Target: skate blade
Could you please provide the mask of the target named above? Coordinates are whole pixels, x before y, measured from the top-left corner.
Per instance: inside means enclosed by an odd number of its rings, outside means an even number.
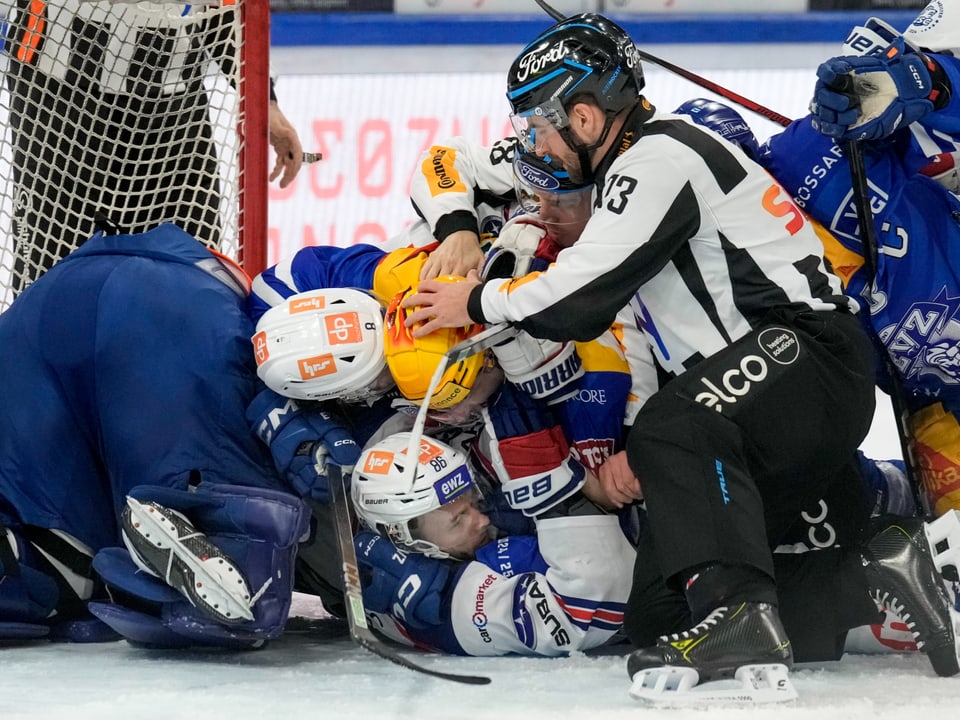
[[[176,524],[152,503],[142,503],[127,496],[127,507],[130,513],[130,522],[127,530],[136,534],[136,539],[128,538],[128,532],[122,533],[124,542],[134,561],[141,569],[162,579],[184,595],[193,606],[228,624],[255,619],[251,610],[251,594],[240,570],[223,553],[200,532],[193,530],[190,534],[181,536]],[[154,567],[134,545],[138,542],[150,546],[151,553],[163,552],[166,562],[163,567]],[[202,544],[207,551],[201,556],[184,544],[186,540]],[[176,582],[174,574],[182,575],[182,582]]]
[[[630,696],[639,701],[655,707],[697,707],[711,705],[752,705],[796,701],[798,694],[789,678],[786,666],[782,664],[763,664],[759,665],[746,665],[738,668],[733,679],[711,681],[699,686],[699,674],[695,669],[668,666],[640,671],[634,675]]]

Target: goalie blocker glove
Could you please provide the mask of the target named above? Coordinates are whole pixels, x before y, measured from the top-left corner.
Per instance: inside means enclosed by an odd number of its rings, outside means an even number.
[[[821,64],[817,71],[818,79],[810,109],[813,126],[820,132],[839,141],[882,139],[933,111],[945,107],[951,96],[950,82],[945,72],[935,60],[906,46],[903,38],[898,38],[880,55],[835,57]]]
[[[547,408],[512,386],[504,385],[495,400],[482,410],[484,426],[479,442],[478,459],[492,475],[500,480],[500,490],[510,507],[529,517],[537,516],[553,508],[580,490],[585,481],[585,468],[573,456],[563,431]]]
[[[255,433],[269,448],[277,469],[299,495],[325,504],[331,502],[327,467],[330,462],[339,466],[348,477],[360,454],[360,449],[346,425],[336,414],[315,403],[308,407],[267,389],[258,394],[248,408],[247,417]]]

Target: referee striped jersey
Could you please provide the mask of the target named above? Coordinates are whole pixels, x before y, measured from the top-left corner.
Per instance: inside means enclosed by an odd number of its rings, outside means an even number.
[[[629,308],[661,367],[677,375],[760,326],[774,308],[857,311],[856,302],[842,294],[839,279],[825,268],[822,241],[785,191],[758,165],[749,160],[737,147],[681,116],[659,115],[645,102],[628,118],[619,138],[596,172],[598,192],[595,211],[577,243],[561,252],[556,263],[543,273],[510,281],[493,280],[471,296],[470,314],[491,323],[513,321],[539,338],[589,340],[610,326],[620,310]]]

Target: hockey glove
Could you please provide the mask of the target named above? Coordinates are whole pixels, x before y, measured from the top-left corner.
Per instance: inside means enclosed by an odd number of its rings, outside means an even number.
[[[349,476],[360,454],[360,449],[343,420],[325,406],[317,405],[305,406],[266,390],[258,395],[248,408],[247,415],[256,435],[269,447],[276,467],[299,495],[326,504],[331,502],[327,467],[330,463],[340,466],[345,477]]]
[[[898,31],[886,22],[876,17],[870,17],[863,26],[857,26],[853,28],[842,46],[841,56],[851,56],[882,55],[891,44],[903,36]],[[919,49],[908,40],[904,38],[906,52],[915,52]]]
[[[585,481],[585,469],[572,455],[566,437],[547,407],[512,386],[505,385],[495,400],[483,409],[484,426],[479,449],[502,484],[500,489],[510,506],[531,517],[543,513],[577,492]]]
[[[440,615],[444,591],[451,572],[451,562],[441,559],[431,558],[419,553],[405,551],[398,548],[387,538],[371,532],[360,532],[354,539],[358,563],[361,570],[364,603],[369,610],[392,615],[411,628],[422,629],[443,623]]]
[[[497,239],[488,252],[481,271],[481,279],[485,281],[491,279],[520,277],[536,270],[545,270],[547,263],[536,263],[538,246],[547,235],[547,226],[533,220],[521,216],[508,222],[502,229]]]
[[[535,397],[546,399],[551,403],[563,401],[576,391],[571,385],[583,374],[583,368],[574,343],[563,343],[535,338],[524,331],[492,350],[507,379]],[[489,252],[482,271],[482,279],[521,277],[527,273],[545,269],[550,262],[538,255],[538,250],[547,237],[547,227],[535,221],[521,216],[507,223]]]
[[[258,488],[201,483],[194,493],[158,486],[138,486],[131,491],[128,507],[137,508],[137,513],[125,512],[122,524],[126,548],[104,548],[94,557],[94,567],[110,588],[112,603],[89,603],[90,611],[132,643],[161,647],[215,646],[239,648],[256,648],[283,632],[292,599],[294,561],[299,541],[308,533],[309,511],[301,500],[286,493]],[[227,596],[245,598],[246,612],[225,612]],[[155,517],[137,515],[141,511]]]
[[[936,63],[919,53],[906,52],[904,40],[898,39],[888,47],[882,56],[874,55],[859,57],[835,57],[820,65],[817,71],[818,79],[811,108],[813,126],[823,134],[840,141],[881,139],[923,117],[934,109],[937,101],[943,104],[949,100],[949,92],[943,72]]]
[[[515,336],[492,349],[507,380],[535,399],[541,399],[553,404],[564,401],[576,393],[578,389],[575,381],[583,376],[584,370],[574,342],[559,343],[555,341],[535,338],[522,330]]]

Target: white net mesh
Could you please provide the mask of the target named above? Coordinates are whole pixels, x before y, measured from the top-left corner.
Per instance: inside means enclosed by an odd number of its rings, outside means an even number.
[[[26,286],[105,223],[125,232],[140,232],[166,221],[177,223],[201,241],[235,258],[240,253],[240,128],[241,47],[244,40],[240,7],[243,0],[216,5],[72,0],[18,0],[6,21],[0,98],[0,312]]]

